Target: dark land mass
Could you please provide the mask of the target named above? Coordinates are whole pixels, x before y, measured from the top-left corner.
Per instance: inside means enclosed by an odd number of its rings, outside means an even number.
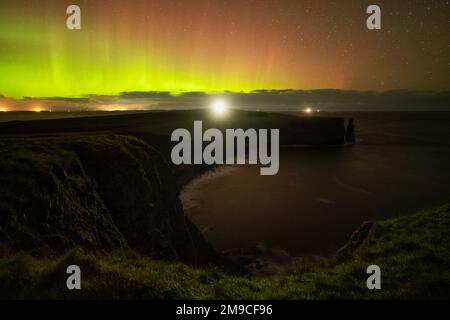
[[[183,214],[174,180],[164,159],[157,151],[140,140],[130,136],[112,135],[49,137],[45,138],[33,137],[0,140],[2,158],[0,162],[1,182],[0,208],[1,214],[0,240],[6,250],[55,253],[62,253],[77,246],[96,251],[107,251],[121,249],[133,249],[153,257],[183,261],[193,264],[204,264],[218,261],[218,256],[206,242],[196,228]]]
[[[261,129],[280,128],[280,144],[335,145],[340,145],[344,143],[344,119],[340,117],[326,117],[322,118],[300,117],[283,114],[273,114],[261,112],[230,110],[228,115],[223,118],[213,116],[209,111],[201,110],[191,110],[189,111],[158,111],[129,114],[124,112],[119,115],[54,119],[50,119],[35,121],[13,121],[0,123],[0,137],[27,135],[42,136],[59,135],[66,136],[76,134],[94,135],[106,133],[128,135],[136,137],[159,150],[165,158],[170,160],[170,150],[174,144],[170,142],[170,136],[173,130],[180,128],[186,128],[192,132],[194,120],[203,120],[203,129],[214,128],[222,129],[229,128],[248,128]],[[178,166],[173,168],[177,183],[181,186],[200,173],[205,171],[205,166]]]
[[[171,147],[170,134],[176,128],[192,128],[193,120],[204,120],[204,128],[280,128],[282,145],[293,144],[323,146],[344,144],[344,118],[328,118],[294,117],[287,115],[234,111],[226,118],[217,120],[204,111],[175,111],[114,116],[4,123],[0,125],[0,298],[142,298],[146,299],[173,298],[321,299],[338,298],[439,298],[450,296],[450,257],[449,238],[450,220],[448,206],[374,223],[355,232],[347,245],[333,257],[314,261],[298,258],[282,271],[274,275],[248,274],[239,261],[216,252],[184,214],[178,196],[180,187],[209,168],[205,166],[171,166],[168,160]],[[65,286],[65,267],[70,264],[79,264],[83,271],[83,291],[68,291]],[[383,271],[383,291],[372,292],[366,289],[366,269],[369,264],[379,264]],[[255,249],[250,258],[255,261],[263,253]]]

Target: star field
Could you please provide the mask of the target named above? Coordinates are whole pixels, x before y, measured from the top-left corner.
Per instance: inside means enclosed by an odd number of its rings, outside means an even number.
[[[87,94],[115,94],[125,91],[246,91],[258,89],[308,89],[329,88],[359,90],[450,90],[449,56],[450,34],[449,29],[450,11],[449,1],[389,1],[383,0],[377,1],[382,13],[382,30],[370,30],[366,29],[366,9],[372,1],[276,0],[175,0],[154,1],[135,0],[45,1],[3,0],[0,5],[0,93],[10,97],[33,96],[75,96]],[[81,7],[82,30],[69,30],[65,27],[66,9],[72,3]]]

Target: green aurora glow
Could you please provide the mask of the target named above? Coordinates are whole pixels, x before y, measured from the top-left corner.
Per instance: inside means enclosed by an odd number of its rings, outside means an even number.
[[[339,5],[329,1],[296,1],[282,0],[275,5],[269,1],[208,1],[204,0],[184,1],[100,0],[76,1],[82,9],[82,30],[70,31],[65,28],[66,7],[74,1],[1,0],[0,9],[0,94],[17,98],[24,96],[41,97],[63,96],[70,97],[91,94],[115,94],[126,91],[196,91],[213,92],[292,88],[297,89],[328,88],[378,90],[405,88],[410,89],[448,89],[449,79],[446,62],[446,31],[435,28],[438,23],[447,23],[436,2],[430,1],[434,16],[426,17],[419,8],[412,14],[428,19],[421,32],[412,30],[416,24],[408,24],[401,12],[412,9],[406,5],[383,3],[386,12],[398,10],[397,21],[388,15],[384,21],[387,30],[370,33],[365,27],[365,5],[354,1]],[[434,31],[434,42],[424,44],[430,50],[410,49],[421,39],[428,39]],[[404,33],[405,28],[411,28],[409,38]]]

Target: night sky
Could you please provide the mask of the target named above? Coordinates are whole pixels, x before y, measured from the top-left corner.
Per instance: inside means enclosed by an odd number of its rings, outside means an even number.
[[[0,94],[9,97],[23,97],[79,96],[86,94],[115,94],[126,91],[247,91],[258,89],[307,89],[326,88],[368,90],[406,89],[411,90],[449,90],[450,10],[449,1],[380,1],[222,0],[146,0],[101,0],[42,1],[2,0],[0,4]],[[367,30],[366,25],[366,7],[371,4],[379,4],[382,11],[382,30]],[[66,7],[71,4],[78,4],[82,11],[82,30],[66,30]]]

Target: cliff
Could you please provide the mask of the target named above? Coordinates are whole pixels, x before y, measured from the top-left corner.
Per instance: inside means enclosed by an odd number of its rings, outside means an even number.
[[[62,253],[76,246],[102,252],[119,249],[132,249],[151,257],[182,261],[192,264],[206,264],[218,262],[218,256],[193,224],[184,215],[178,197],[178,191],[167,164],[158,152],[139,139],[127,136],[99,134],[88,135],[49,137],[3,138],[0,142],[0,242],[4,252],[26,251],[38,254]]]

